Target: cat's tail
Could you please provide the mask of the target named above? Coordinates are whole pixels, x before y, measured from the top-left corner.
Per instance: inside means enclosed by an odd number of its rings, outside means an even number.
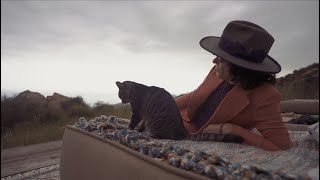
[[[191,133],[186,136],[186,139],[194,141],[210,141],[225,142],[236,143],[240,143],[244,142],[244,139],[240,136],[232,134],[226,134],[208,133]]]

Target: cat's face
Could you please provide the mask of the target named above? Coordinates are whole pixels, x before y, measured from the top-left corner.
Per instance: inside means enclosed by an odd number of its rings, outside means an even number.
[[[119,97],[122,101],[122,103],[130,103],[131,96],[129,95],[131,95],[132,83],[126,81],[122,83],[118,81],[116,83],[117,87],[118,85],[119,90],[118,95]]]

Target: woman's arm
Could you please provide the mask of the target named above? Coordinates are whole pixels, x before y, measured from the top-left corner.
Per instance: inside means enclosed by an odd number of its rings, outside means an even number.
[[[290,142],[289,144],[287,140],[281,140],[276,142],[272,142],[272,141],[264,137],[250,131],[246,129],[236,125],[233,125],[232,130],[232,134],[235,134],[240,136],[244,138],[245,142],[246,143],[250,145],[258,147],[263,149],[266,150],[272,151],[285,150],[290,148]],[[284,138],[280,137],[278,138],[282,139]]]
[[[227,123],[223,125],[222,130],[222,134],[233,134],[238,135],[244,138],[245,142],[246,143],[250,145],[258,147],[263,149],[266,150],[272,151],[283,150],[290,148],[290,144],[283,146],[278,146],[273,142],[269,140],[264,137],[257,134],[247,129],[246,129],[234,124]],[[220,128],[222,124],[209,124],[203,131],[203,133],[220,133]],[[283,143],[286,144],[288,143]]]
[[[289,149],[291,146],[291,142],[289,136],[288,131],[286,127],[282,121],[280,110],[280,100],[278,96],[273,96],[275,97],[268,98],[261,101],[260,105],[256,108],[255,115],[255,127],[262,135],[262,136],[255,133],[247,129],[241,127],[237,125],[228,123],[224,124],[222,130],[223,134],[227,134],[229,133],[233,134],[238,135],[244,138],[245,142],[250,145],[258,147],[263,149],[272,151]],[[205,132],[219,133],[219,131],[221,124],[211,124],[202,131]]]
[[[180,110],[186,108],[187,108],[188,104],[193,92],[189,92],[191,93],[188,93],[179,97],[175,98],[176,103],[178,107]]]
[[[265,94],[262,99],[259,100],[257,104],[258,104],[255,110],[254,121],[254,127],[263,135],[261,136],[248,130],[236,125],[232,125],[232,133],[242,136],[245,140],[246,143],[267,150],[285,150],[291,148],[291,141],[289,135],[288,130],[282,120],[280,109],[280,101],[281,95],[278,93],[274,95],[269,97]]]

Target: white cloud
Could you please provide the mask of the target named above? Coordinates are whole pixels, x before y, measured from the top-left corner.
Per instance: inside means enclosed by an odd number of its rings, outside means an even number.
[[[175,1],[140,1],[134,2],[122,1],[118,2],[112,1],[1,1],[1,87],[8,89],[34,89],[45,92],[62,91],[68,93],[98,94],[113,93],[112,99],[116,100],[116,88],[113,83],[117,80],[134,80],[151,85],[155,85],[164,87],[174,94],[178,94],[190,91],[197,87],[212,66],[211,60],[215,56],[200,48],[199,39],[209,35],[220,36],[224,28],[229,21],[239,19],[250,20],[262,26],[272,34],[276,40],[270,52],[271,56],[280,62],[283,69],[278,75],[282,76],[302,67],[318,61],[319,35],[319,2],[311,1],[298,2],[294,1]]]

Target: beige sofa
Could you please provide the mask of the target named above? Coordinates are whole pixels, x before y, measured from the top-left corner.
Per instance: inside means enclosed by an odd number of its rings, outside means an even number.
[[[127,147],[120,144],[98,136],[93,134],[71,126],[66,126],[65,132],[63,138],[62,151],[60,159],[60,178],[63,180],[105,180],[109,179],[114,180],[136,180],[140,179],[165,180],[195,179],[200,180],[208,179],[210,178],[167,165],[166,163],[160,162],[148,156],[143,155]]]

